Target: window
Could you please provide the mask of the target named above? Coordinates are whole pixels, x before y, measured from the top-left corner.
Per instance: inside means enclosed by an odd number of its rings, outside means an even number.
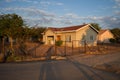
[[[61,40],[61,36],[59,35],[57,35],[57,41]]]
[[[90,38],[90,40],[93,40],[93,35],[91,35]]]
[[[71,35],[66,35],[66,40],[67,42],[71,42]]]

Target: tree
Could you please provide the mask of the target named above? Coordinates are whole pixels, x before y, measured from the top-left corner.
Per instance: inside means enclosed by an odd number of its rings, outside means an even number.
[[[10,47],[12,51],[13,49],[13,38],[16,38],[19,33],[20,35],[21,31],[19,30],[22,30],[22,26],[24,25],[22,17],[17,15],[18,14],[4,14],[0,15],[0,32],[1,36],[5,37],[3,36],[5,36],[9,37],[10,41]]]
[[[40,41],[38,40],[43,38],[42,32],[43,33],[44,32],[46,28],[44,27],[40,27],[34,28],[35,27],[31,28],[31,34],[32,32],[31,36],[33,40],[38,41]]]
[[[22,31],[20,35],[19,34],[19,38],[25,41],[30,38],[32,34],[31,30],[28,26],[24,26],[22,29]]]
[[[117,42],[119,42],[120,38],[120,28],[115,28],[111,29],[111,31],[113,34]]]
[[[101,28],[98,23],[90,23],[93,27],[99,31],[101,30]]]

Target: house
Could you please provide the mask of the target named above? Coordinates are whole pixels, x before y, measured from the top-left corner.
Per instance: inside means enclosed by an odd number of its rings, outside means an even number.
[[[45,43],[46,44],[55,44],[55,41],[61,40],[63,41],[63,45],[66,45],[71,47],[74,46],[74,47],[83,46],[85,42],[86,42],[88,46],[96,46],[97,42],[97,38],[98,32],[96,29],[89,24],[85,24],[81,25],[73,26],[68,27],[58,28],[49,27],[43,34],[43,40]]]
[[[114,38],[114,36],[111,32],[111,31],[107,29],[105,30],[100,30],[98,36],[98,43],[110,43],[109,39]]]

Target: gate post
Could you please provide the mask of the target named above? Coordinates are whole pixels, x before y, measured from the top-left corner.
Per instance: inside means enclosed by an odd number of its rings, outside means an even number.
[[[72,42],[72,55],[73,53],[73,40]]]
[[[55,57],[57,53],[57,48],[56,44],[54,44],[55,50],[54,55],[55,53]]]
[[[66,56],[66,40],[65,43],[64,52],[64,56]]]
[[[87,51],[87,44],[85,39],[84,41],[84,46],[85,54]]]

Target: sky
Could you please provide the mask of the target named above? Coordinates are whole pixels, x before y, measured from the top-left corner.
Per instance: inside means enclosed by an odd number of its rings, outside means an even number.
[[[117,27],[120,28],[120,0],[0,0],[0,14],[10,14],[15,13],[22,17],[26,24],[31,27],[36,26],[54,27],[63,27],[76,25],[80,25],[84,23],[97,23],[101,26],[100,27],[107,29],[108,28],[113,28]]]

